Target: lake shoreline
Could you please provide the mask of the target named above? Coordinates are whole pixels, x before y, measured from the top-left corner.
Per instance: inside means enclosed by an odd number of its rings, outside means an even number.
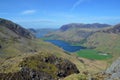
[[[68,52],[76,52],[81,50],[82,49],[86,49],[86,47],[80,46],[75,46],[65,41],[61,40],[45,40],[43,41],[49,42],[59,47]]]

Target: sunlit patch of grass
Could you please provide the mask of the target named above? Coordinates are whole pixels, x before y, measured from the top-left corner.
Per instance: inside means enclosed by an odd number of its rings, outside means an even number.
[[[111,55],[100,52],[96,51],[97,50],[87,49],[83,49],[85,50],[81,50],[76,53],[77,55],[77,56],[90,59],[97,60],[104,60],[108,59],[112,57]]]

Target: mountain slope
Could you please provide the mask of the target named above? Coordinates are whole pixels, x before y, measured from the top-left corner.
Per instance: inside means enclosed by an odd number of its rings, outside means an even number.
[[[112,33],[119,34],[120,32],[120,24],[115,25],[113,28],[112,28],[105,30],[103,31],[107,33]]]
[[[120,30],[119,32],[120,25],[118,25],[120,24],[116,25],[112,28],[104,30],[99,31],[95,33],[88,38],[86,43],[84,45],[90,48],[94,48],[98,50],[98,51],[102,51],[106,53],[111,54],[115,57],[119,56],[117,57],[119,57],[120,53],[119,55],[120,51],[119,49],[120,45],[119,46],[120,42]]]
[[[23,28],[15,23],[8,20],[2,19],[0,19],[0,65],[0,79],[5,80],[15,80],[19,77],[18,76],[22,79],[19,80],[21,80],[31,79],[33,80],[33,77],[35,80],[37,76],[42,76],[38,78],[44,80],[44,77],[49,80],[55,80],[58,78],[66,77],[67,76],[74,73],[79,73],[78,66],[75,65],[72,60],[68,59],[71,57],[75,59],[75,61],[81,64],[78,60],[71,56],[64,53],[63,50],[51,44],[35,38],[34,37],[29,31]],[[29,74],[37,73],[34,75],[37,75],[35,78]],[[28,74],[28,78],[27,76],[21,76],[25,74]],[[53,60],[56,62],[51,61],[49,60]],[[52,70],[56,70],[53,72]],[[25,71],[28,70],[28,72]],[[42,66],[44,67],[39,67]],[[59,74],[54,74],[57,73]],[[58,63],[58,67],[57,65]],[[39,68],[39,72],[38,70]],[[43,75],[43,79],[42,77]],[[48,62],[49,61],[51,62]],[[60,75],[62,76],[59,76]]]
[[[31,56],[24,58],[22,62],[20,62],[19,67],[22,68],[18,71],[13,73],[14,72],[10,73],[1,73],[0,75],[0,79],[9,80],[7,79],[12,80],[29,80],[27,79],[31,80],[35,79],[36,80],[58,80],[59,78],[63,78],[71,74],[75,73],[79,73],[79,72],[75,65],[68,60],[61,58],[59,58],[53,55],[42,52],[43,53],[41,53]]]
[[[0,18],[0,23],[1,31],[6,32],[6,34],[8,34],[8,36],[13,35],[15,36],[16,33],[16,37],[21,37],[30,38],[31,39],[35,37],[27,30],[23,28],[19,25],[12,22],[11,21]],[[9,35],[7,32],[9,31]],[[2,30],[7,30],[5,31]],[[11,30],[11,31],[10,32],[10,30]]]
[[[31,40],[34,39],[34,36],[27,30],[23,28],[17,24],[14,23],[8,20],[2,19],[0,19],[0,44],[1,48],[0,51],[0,55],[3,57],[7,56],[8,53],[9,58],[11,54],[12,57],[12,53],[15,57],[15,54],[23,53],[28,52],[30,51],[30,47],[28,45]],[[26,46],[26,50],[25,48]],[[9,54],[10,52],[10,55]]]
[[[83,24],[74,23],[70,24],[64,25],[57,31],[52,33],[47,34],[46,37],[47,38],[52,39],[56,39],[65,40],[66,41],[75,43],[75,42],[79,43],[77,42],[82,43],[86,40],[87,37],[94,33],[94,32],[99,30],[103,28],[109,27],[111,25],[104,24],[100,24],[96,23],[92,24]]]
[[[28,31],[20,26],[16,28],[14,25],[18,25],[14,23],[5,19],[1,19],[1,23],[2,22],[0,30],[0,65],[0,79],[7,80],[16,80],[19,76],[19,80],[29,79],[30,80],[34,80],[32,79],[38,80],[40,79],[45,80],[43,79],[51,80],[55,80],[57,79],[66,77],[72,74],[77,74],[80,72],[81,72],[80,74],[85,71],[92,72],[90,73],[98,72],[105,69],[107,67],[107,63],[103,61],[99,61],[99,63],[97,61],[84,59],[80,59],[74,55],[69,55],[61,49],[56,46],[53,45],[53,44],[45,42],[39,39],[34,38],[34,36]],[[103,68],[102,66],[102,68],[98,65],[101,64],[105,64]],[[4,22],[5,20],[5,24],[2,23]],[[26,76],[23,75],[27,74],[26,75]],[[20,32],[19,30],[20,28]],[[21,33],[22,32],[24,33]],[[3,20],[3,22],[2,21]]]

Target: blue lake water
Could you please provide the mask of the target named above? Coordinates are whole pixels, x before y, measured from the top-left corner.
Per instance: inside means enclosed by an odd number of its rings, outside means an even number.
[[[61,48],[66,51],[70,52],[74,52],[78,51],[82,49],[85,49],[85,47],[79,46],[74,46],[64,41],[60,40],[44,40],[51,43]]]

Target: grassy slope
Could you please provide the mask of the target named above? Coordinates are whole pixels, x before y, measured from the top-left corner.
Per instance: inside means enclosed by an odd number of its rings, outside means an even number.
[[[63,50],[61,50],[61,49],[57,47],[52,44],[45,42],[41,40],[36,39],[32,40],[30,40],[26,38],[21,37],[20,39],[14,39],[18,37],[18,35],[17,35],[13,32],[5,27],[2,27],[1,25],[0,32],[0,45],[2,45],[2,48],[0,50],[0,64],[1,62],[0,68],[0,72],[14,72],[19,70],[20,68],[19,69],[18,65],[22,60],[25,57],[33,55],[39,53],[43,52],[46,53],[50,53],[56,55],[58,57],[62,57],[67,59],[71,61],[75,64],[76,64],[76,65],[79,70],[84,69],[84,67],[82,63],[78,61],[80,60],[76,59],[76,57],[71,56],[63,52]],[[44,56],[43,54],[42,56]]]
[[[91,32],[98,30],[99,29],[94,29],[80,28],[72,28],[70,29],[69,29],[65,31],[60,31],[60,30],[49,34],[47,35],[46,36],[47,39],[58,39],[67,41],[72,42],[79,42],[86,38]]]
[[[73,55],[73,56],[67,54],[62,51],[64,50],[62,50],[56,46],[53,45],[53,44],[45,42],[41,40],[36,39],[38,40],[34,40],[30,43],[29,41],[29,46],[31,46],[28,48],[31,48],[32,45],[32,49],[33,48],[37,49],[37,52],[26,52],[17,54],[12,57],[9,57],[4,60],[2,59],[4,61],[0,62],[2,63],[0,67],[0,71],[3,72],[14,72],[19,70],[20,68],[19,69],[18,65],[22,60],[23,58],[29,56],[43,52],[45,53],[43,54],[50,53],[56,55],[57,57],[61,57],[69,60],[74,63],[81,72],[84,71],[88,70],[91,72],[97,72],[101,70],[100,68],[99,70],[100,66],[98,67],[91,66],[91,68],[89,69],[90,66],[89,65],[91,64],[92,63],[87,63],[88,65],[86,65],[80,61],[79,60],[76,56]],[[100,61],[102,62],[99,62],[102,64],[106,62],[104,62]],[[84,62],[88,60],[86,59],[87,60],[83,59]],[[104,69],[107,67],[101,67]],[[27,50],[27,47],[23,47],[26,48]],[[106,64],[104,65],[108,66]],[[19,48],[21,48],[20,46]],[[90,61],[89,59],[88,61]]]
[[[69,55],[64,53],[63,50],[62,50],[59,48],[49,43],[45,42],[41,40],[34,40],[29,42],[29,48],[28,46],[24,46],[24,47],[26,50],[30,48],[34,48],[38,51],[36,52],[25,52],[27,53],[20,51],[22,52],[17,54],[16,52],[13,54],[14,56],[9,57],[9,54],[5,54],[1,54],[1,61],[2,59],[1,63],[2,63],[0,67],[0,71],[5,72],[12,72],[18,70],[18,64],[15,63],[19,63],[22,59],[23,58],[27,56],[34,55],[32,54],[44,52],[45,53],[50,53],[56,55],[58,57],[62,57],[67,59],[71,61],[76,64],[79,69],[80,70],[84,68],[83,64],[79,62],[80,61],[75,58],[77,57],[73,57]],[[21,50],[20,48],[22,47],[18,47],[16,50],[18,49]],[[10,50],[13,48],[13,49],[16,47],[11,47]],[[12,53],[15,51],[11,51]],[[5,56],[7,55],[7,57]]]
[[[119,34],[107,33],[98,32],[94,34],[88,38],[87,43],[84,44],[85,46],[90,47],[95,47],[96,50],[101,51],[106,53],[111,54],[115,57],[116,57],[120,56],[120,48],[119,50],[120,46],[119,43],[120,45],[120,35]]]

